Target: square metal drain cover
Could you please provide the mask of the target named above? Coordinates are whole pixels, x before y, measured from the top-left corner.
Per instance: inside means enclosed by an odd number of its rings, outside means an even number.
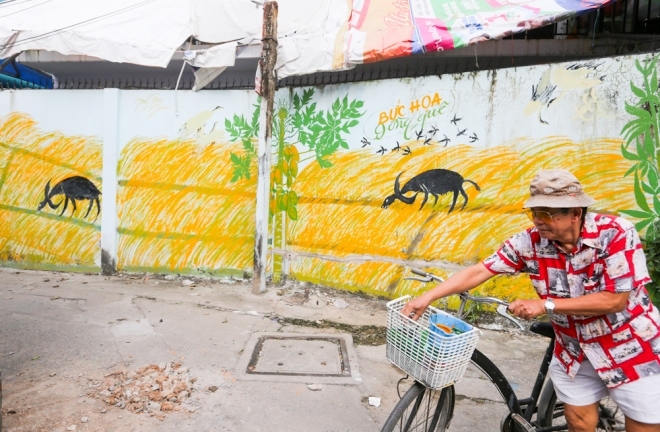
[[[242,379],[254,380],[317,383],[356,384],[361,382],[357,368],[357,359],[352,344],[352,338],[350,334],[323,334],[311,335],[292,333],[254,333],[248,343],[238,364],[237,376]]]

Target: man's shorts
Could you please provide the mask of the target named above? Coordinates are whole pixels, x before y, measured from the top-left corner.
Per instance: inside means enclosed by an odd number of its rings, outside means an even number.
[[[609,395],[627,417],[642,423],[653,424],[660,424],[660,410],[658,410],[658,401],[660,401],[660,375],[648,376],[612,389],[608,389],[591,364],[586,358],[582,361],[577,374],[572,380],[557,363],[554,357],[550,365],[549,373],[552,379],[558,399],[569,405],[582,406],[589,405],[599,401]]]

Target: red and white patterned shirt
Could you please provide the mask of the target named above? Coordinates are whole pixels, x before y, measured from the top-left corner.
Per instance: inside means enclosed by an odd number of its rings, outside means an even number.
[[[626,308],[622,312],[598,316],[581,316],[554,314],[551,319],[556,336],[554,355],[569,376],[574,378],[585,355],[608,387],[613,388],[646,376],[660,374],[660,314],[651,301],[644,285],[650,281],[646,265],[646,261],[638,235],[632,223],[622,218],[591,213],[587,213],[577,247],[568,254],[552,241],[542,238],[535,227],[515,235],[506,241],[499,250],[482,263],[494,274],[528,273],[534,287],[541,298],[573,298],[604,291],[615,293],[630,292]]]

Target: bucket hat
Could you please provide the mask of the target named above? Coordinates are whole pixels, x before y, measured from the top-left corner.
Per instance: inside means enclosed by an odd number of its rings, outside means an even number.
[[[582,190],[582,186],[575,176],[571,172],[561,169],[553,169],[551,170],[542,170],[537,173],[530,185],[530,197],[524,204],[523,208],[540,207],[559,208],[588,207],[596,202]]]

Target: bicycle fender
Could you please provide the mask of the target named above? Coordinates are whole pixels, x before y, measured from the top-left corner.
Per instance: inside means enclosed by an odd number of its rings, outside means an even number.
[[[499,391],[510,412],[521,414],[521,409],[516,395],[508,381],[496,365],[482,353],[479,350],[475,349],[471,358],[472,363],[480,369],[491,381]]]

